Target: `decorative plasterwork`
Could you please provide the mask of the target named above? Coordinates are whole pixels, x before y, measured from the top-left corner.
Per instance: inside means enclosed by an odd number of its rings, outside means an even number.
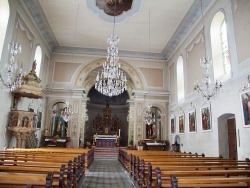
[[[43,36],[46,41],[50,47],[50,49],[53,51],[56,47],[60,46],[59,45],[54,35],[46,17],[43,12],[38,0],[23,0],[24,3],[34,20]]]
[[[86,89],[86,83],[87,83],[89,87],[87,88],[91,88],[95,83],[95,78],[97,74],[93,76],[90,76],[93,72],[95,70],[102,66],[105,59],[99,59],[89,64],[83,68],[76,78],[75,85],[75,87],[79,88],[83,88],[82,87]],[[130,77],[131,79],[131,87],[134,87],[131,89],[142,89],[142,82],[139,76],[132,66],[125,62],[120,60],[121,68],[125,73],[129,75],[128,78]]]
[[[19,14],[17,14],[16,26],[14,26],[18,29],[19,27],[21,31],[25,32],[26,35],[29,41],[31,41],[30,44],[31,49],[33,46],[34,37],[31,33],[29,29],[28,29],[26,25],[23,21]]]
[[[192,50],[195,45],[199,43],[200,43],[200,41],[204,42],[204,38],[203,34],[200,34],[196,40],[192,43],[188,49],[186,49],[187,59],[189,55],[189,54]]]
[[[96,6],[100,9],[102,10],[107,14],[111,16],[116,16],[120,15],[124,12],[131,10],[132,6],[133,0],[96,0]]]
[[[107,55],[107,50],[105,49],[86,48],[75,47],[61,46],[59,46],[53,50],[53,52],[60,53],[80,54],[92,55],[105,56]],[[119,50],[119,56],[122,57],[142,58],[162,60],[166,59],[159,53],[153,53],[143,52],[129,51]]]
[[[201,18],[201,13],[202,13],[201,9],[200,0],[196,0],[182,21],[172,37],[162,52],[162,55],[167,59],[171,56],[185,38],[185,37],[190,31],[199,18]],[[203,0],[203,12],[209,5],[213,0]]]

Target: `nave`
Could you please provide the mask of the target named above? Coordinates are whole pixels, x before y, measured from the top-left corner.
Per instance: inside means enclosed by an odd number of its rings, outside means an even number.
[[[17,148],[0,151],[0,188],[7,188],[13,187],[18,188],[70,188],[87,187],[91,188],[95,187],[128,188],[138,187],[149,188],[184,188],[191,187],[216,188],[220,187],[250,188],[250,162],[249,158],[242,160],[218,157],[207,157],[203,154],[168,151],[161,151],[139,150],[120,148],[101,148],[95,147],[91,149],[73,148],[56,148],[48,147],[46,148],[24,149]]]
[[[92,164],[89,168],[89,171],[86,172],[85,178],[83,182],[80,187],[83,188],[131,188],[135,187],[131,181],[128,175],[128,174],[121,165],[117,158],[111,158],[107,155],[106,157],[95,159]]]

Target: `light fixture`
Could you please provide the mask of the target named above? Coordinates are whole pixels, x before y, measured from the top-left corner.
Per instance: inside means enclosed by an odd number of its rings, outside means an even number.
[[[205,33],[203,19],[203,13],[202,0],[201,1],[201,11],[202,17],[203,33],[205,49],[205,57],[202,57],[200,60],[200,64],[205,70],[205,72],[203,76],[202,81],[204,85],[202,87],[198,82],[198,81],[194,83],[194,90],[197,91],[198,94],[202,96],[205,103],[207,103],[209,102],[211,98],[215,97],[215,95],[217,95],[222,87],[222,84],[217,82],[217,80],[214,84],[214,80],[213,77],[210,73],[209,71],[212,64],[211,58],[210,57],[206,57],[206,48],[205,37]]]
[[[107,59],[103,64],[103,69],[100,75],[98,71],[98,73],[96,78],[95,89],[99,92],[106,96],[113,97],[111,96],[116,96],[124,92],[127,88],[127,81],[126,76],[120,68],[118,53],[118,49],[116,46],[120,39],[118,36],[114,35],[115,24],[115,10],[114,12],[114,19],[113,34],[108,37],[107,42],[109,46],[107,50]],[[116,11],[116,0],[115,2],[115,9]]]
[[[21,44],[14,42],[10,44],[9,44],[8,48],[10,51],[11,56],[9,62],[5,64],[5,70],[1,70],[0,75],[0,88],[7,92],[13,92],[17,90],[21,85],[23,83],[23,79],[24,75],[22,73],[22,66],[18,71],[18,64],[15,60],[15,55],[22,52]]]
[[[144,122],[148,125],[150,125],[154,123],[155,121],[155,116],[151,111],[151,107],[153,107],[149,105],[147,108],[147,109],[144,115]]]
[[[66,101],[66,107],[64,107],[64,109],[62,110],[61,117],[65,120],[63,121],[68,122],[70,119],[70,117],[73,113],[72,112],[68,101]]]
[[[244,85],[243,86],[240,90],[240,92],[245,92],[249,90],[250,90],[250,75],[248,75],[247,79],[248,77],[248,83],[247,83]]]

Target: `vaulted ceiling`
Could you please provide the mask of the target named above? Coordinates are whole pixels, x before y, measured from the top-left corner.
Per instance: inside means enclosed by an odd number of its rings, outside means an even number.
[[[119,15],[113,16],[105,13],[105,7],[110,0],[21,0],[25,6],[27,11],[37,25],[42,35],[49,46],[52,52],[63,53],[75,53],[93,55],[101,55],[105,56],[108,44],[106,42],[108,36],[112,34],[114,29],[114,34],[120,36],[120,41],[118,44],[119,52],[119,56],[141,58],[150,57],[154,59],[163,59],[167,60],[181,43],[186,36],[200,17],[201,13],[200,0],[118,0],[117,11],[119,10],[119,2],[124,3],[131,2],[131,8],[127,6],[123,12]],[[206,9],[213,0],[203,0],[203,8]],[[115,29],[114,26],[114,17],[115,19]],[[110,10],[114,10],[113,6]]]

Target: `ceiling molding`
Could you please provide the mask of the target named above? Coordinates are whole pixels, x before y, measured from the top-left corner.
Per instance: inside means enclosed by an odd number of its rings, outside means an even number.
[[[148,58],[160,60],[167,60],[174,52],[179,46],[193,27],[201,15],[200,4],[200,0],[196,0],[191,7],[185,16],[177,29],[161,53],[153,53],[130,51],[125,51],[119,50],[119,55],[126,57],[141,58]],[[31,16],[34,20],[41,32],[45,40],[48,44],[52,52],[63,53],[88,54],[86,55],[106,55],[106,50],[102,49],[86,48],[80,48],[59,46],[59,45],[50,26],[46,17],[43,12],[38,0],[23,0],[24,3]],[[208,6],[213,0],[203,0],[203,9],[205,10]],[[141,6],[141,1],[134,1],[140,3],[136,6],[138,10],[134,9],[138,12]],[[90,0],[85,2],[96,2],[92,0]],[[129,16],[127,15],[123,21],[127,19]],[[110,15],[109,17],[113,20],[113,19]],[[134,13],[130,17],[136,14]],[[117,23],[119,20],[117,18]]]
[[[51,50],[52,51],[59,45],[50,26],[46,17],[40,5],[38,0],[23,0],[23,2],[27,8],[27,9],[34,20],[36,24],[43,36],[45,40],[48,44]]]
[[[177,29],[174,33],[170,40],[165,47],[161,54],[166,58],[164,59],[168,59],[174,52],[182,42],[193,27],[197,21],[201,16],[201,5],[200,0],[196,0],[191,7],[187,13],[184,17],[182,21]],[[207,8],[212,1],[213,0],[203,0],[203,11]]]

